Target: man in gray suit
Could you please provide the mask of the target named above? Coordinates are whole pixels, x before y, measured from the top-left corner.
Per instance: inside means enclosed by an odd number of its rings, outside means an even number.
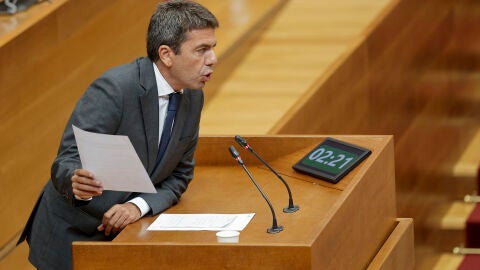
[[[110,69],[92,83],[76,105],[63,134],[57,156],[51,168],[51,178],[44,188],[19,242],[26,238],[30,248],[29,261],[39,269],[72,269],[72,241],[110,240],[129,224],[136,221],[145,215],[156,215],[177,203],[193,176],[194,154],[198,139],[200,115],[203,105],[203,94],[202,89],[212,73],[212,67],[217,61],[213,48],[216,44],[215,31],[219,24],[213,14],[197,3],[184,1],[169,1],[159,5],[150,21],[147,36],[147,48],[148,58],[139,58],[128,64]],[[148,173],[158,193],[152,194],[103,190],[94,173],[82,169],[72,129],[72,125],[91,132],[124,135],[128,136]],[[169,105],[177,104],[173,125],[163,128]],[[161,133],[171,131],[170,139],[161,140]],[[159,145],[169,142],[163,153],[159,153]],[[172,96],[176,97],[173,104]]]

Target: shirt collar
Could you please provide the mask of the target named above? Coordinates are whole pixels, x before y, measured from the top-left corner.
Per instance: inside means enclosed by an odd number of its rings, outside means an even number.
[[[155,78],[157,86],[158,96],[165,96],[170,94],[174,92],[173,88],[171,87],[162,75],[159,70],[155,63],[153,63]],[[183,94],[183,90],[182,88],[179,92],[182,94]]]

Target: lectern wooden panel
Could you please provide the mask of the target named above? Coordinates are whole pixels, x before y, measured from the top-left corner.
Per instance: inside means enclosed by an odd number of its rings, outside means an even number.
[[[367,270],[397,270],[415,269],[415,259],[413,245],[414,247],[413,219],[409,218],[397,218],[397,225],[375,257],[370,264]]]
[[[322,141],[324,136],[262,136],[246,138],[251,147],[284,177],[292,190],[294,202],[300,206],[300,210],[294,213],[283,213],[282,209],[288,204],[288,196],[284,185],[265,167],[248,152],[236,146],[250,171],[269,198],[275,208],[278,224],[284,226],[284,231],[277,234],[270,234],[265,231],[272,225],[272,216],[266,203],[243,170],[229,154],[228,145],[237,145],[232,137],[201,137],[196,154],[197,163],[194,179],[178,204],[166,212],[171,213],[256,213],[253,219],[241,233],[239,243],[229,244],[217,243],[215,233],[210,231],[149,231],[145,230],[157,217],[146,217],[124,229],[112,242],[74,242],[73,247],[74,269],[185,269],[366,269],[397,224],[396,219],[393,140],[391,136],[330,136],[372,150],[372,154],[338,183],[332,184],[295,171],[291,166]]]

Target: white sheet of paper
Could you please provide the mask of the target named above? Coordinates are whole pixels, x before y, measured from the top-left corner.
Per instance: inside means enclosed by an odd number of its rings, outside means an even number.
[[[240,231],[246,227],[256,213],[248,213],[246,214],[160,214],[157,219],[146,229],[152,231],[174,231],[172,230],[181,231],[198,231],[202,230],[213,231],[231,230]]]
[[[132,192],[157,193],[151,180],[128,137],[123,135],[111,135],[88,132],[72,125],[83,169],[85,169],[93,173],[98,180],[102,183],[104,190],[127,191]]]

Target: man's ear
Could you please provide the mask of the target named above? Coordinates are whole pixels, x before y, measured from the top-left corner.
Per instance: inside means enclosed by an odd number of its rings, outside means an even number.
[[[174,54],[173,50],[168,46],[166,45],[161,45],[158,50],[159,59],[165,66],[170,67],[171,67],[173,63],[173,59],[172,58]]]

